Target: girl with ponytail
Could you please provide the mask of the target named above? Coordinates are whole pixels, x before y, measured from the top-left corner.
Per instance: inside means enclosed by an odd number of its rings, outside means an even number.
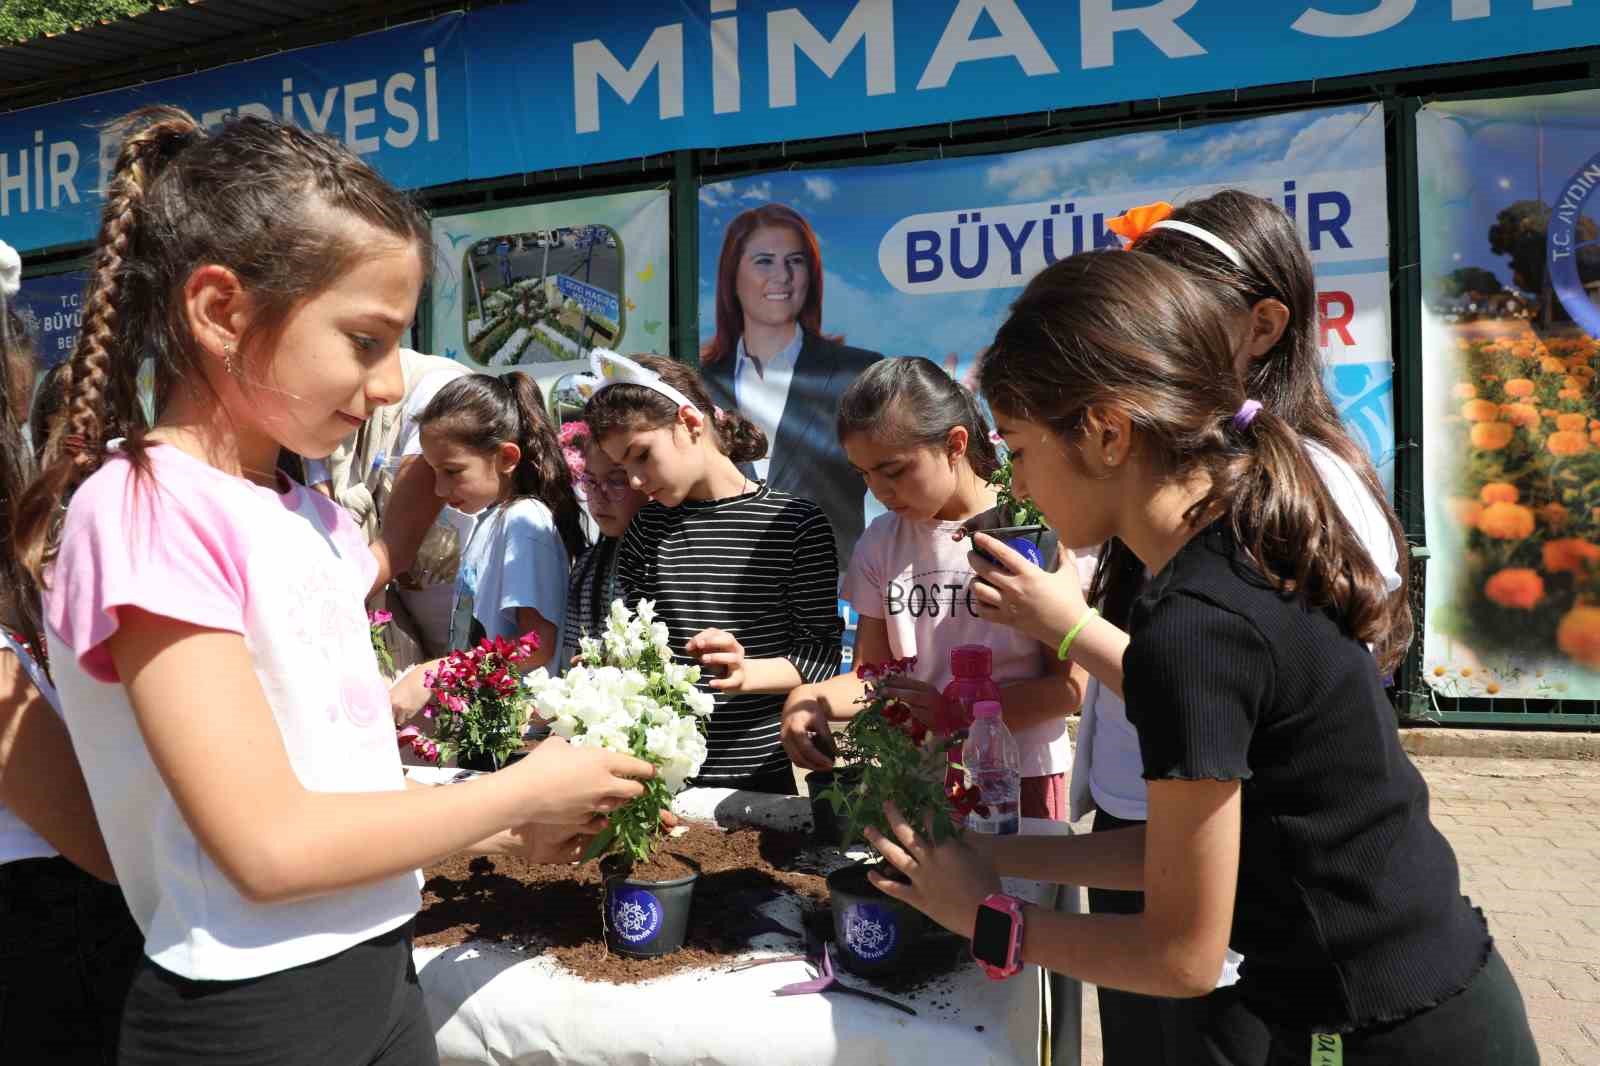
[[[626,473],[630,485],[650,500],[628,524],[617,553],[617,587],[625,601],[652,600],[679,656],[700,665],[716,706],[708,724],[708,755],[696,783],[793,795],[796,782],[778,732],[785,696],[798,685],[821,681],[838,673],[842,627],[836,604],[837,566],[832,526],[818,504],[749,480],[735,464],[762,459],[768,449],[765,434],[746,417],[714,407],[699,376],[686,366],[656,355],[629,359],[598,349],[592,356],[598,382],[582,415],[599,447]]]
[[[1013,306],[980,370],[980,386],[1012,455],[1014,479],[1069,546],[1120,540],[1153,576],[1133,605],[1122,673],[1128,716],[1137,730],[1149,803],[1145,826],[1072,838],[993,838],[933,847],[895,814],[892,839],[872,832],[872,841],[910,883],[873,875],[876,885],[967,936],[997,977],[1023,959],[1104,986],[1155,996],[1196,997],[1211,993],[1230,944],[1244,955],[1237,993],[1270,1033],[1267,1063],[1419,1064],[1532,1064],[1538,1061],[1519,993],[1476,908],[1461,896],[1456,857],[1428,817],[1427,786],[1404,752],[1368,645],[1380,643],[1388,623],[1386,583],[1331,495],[1300,434],[1244,390],[1223,305],[1185,273],[1139,250],[1076,255],[1043,269]],[[1001,874],[1145,893],[1141,914],[1048,914],[1002,895]],[[997,540],[978,535],[999,565],[973,559],[981,580],[1015,588],[1023,561]],[[1081,619],[1059,632],[1059,655],[1066,657],[1092,624]]]
[[[951,651],[964,644],[984,645],[991,654],[991,676],[1000,687],[1003,716],[1018,742],[1022,763],[1022,816],[1064,820],[1066,813],[1065,773],[1072,759],[1066,719],[1078,706],[1083,678],[1035,638],[978,616],[967,549],[950,536],[966,522],[977,520],[990,529],[1010,523],[995,517],[996,493],[987,480],[1000,466],[989,427],[973,395],[932,362],[919,357],[886,359],[872,365],[844,391],[837,417],[837,437],[855,472],[887,510],[866,528],[849,562],[842,593],[860,614],[855,651],[861,663],[916,657],[916,673],[896,679],[894,693],[929,727],[946,727],[941,692],[951,679]],[[830,735],[830,724],[855,715],[864,683],[852,673],[794,690],[785,708],[783,743],[797,764],[813,771],[832,767],[832,758],[817,746]],[[1044,564],[1054,566],[1052,543]]]
[[[571,861],[604,812],[642,791],[648,763],[550,741],[506,771],[448,788],[407,789],[363,605],[381,563],[339,506],[276,471],[281,451],[322,459],[401,389],[398,344],[414,313],[429,254],[428,224],[417,208],[339,143],[275,121],[240,116],[207,133],[185,112],[159,107],[129,117],[109,180],[82,331],[42,469],[16,505],[17,549],[44,590],[42,618],[54,678],[121,891],[144,938],[144,953],[123,1008],[118,1062],[170,1066],[219,1062],[432,1064],[438,1057],[410,954],[410,925],[420,902],[418,868],[456,851],[507,852]],[[157,420],[146,432],[135,417],[135,377],[145,356],[155,359]]]
[[[423,454],[435,474],[435,493],[451,507],[476,516],[476,525],[462,554],[450,629],[451,648],[466,649],[485,637],[512,639],[532,631],[539,639],[539,649],[524,665],[531,669],[551,663],[561,645],[569,564],[588,547],[580,508],[557,436],[544,412],[543,395],[534,379],[518,371],[498,376],[476,374],[454,380],[440,389],[418,420]]]

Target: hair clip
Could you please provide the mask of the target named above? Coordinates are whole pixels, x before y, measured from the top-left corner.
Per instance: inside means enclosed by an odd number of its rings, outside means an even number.
[[[1232,425],[1235,430],[1241,432],[1245,431],[1262,408],[1262,404],[1258,401],[1253,399],[1246,399],[1232,417]]]
[[[590,351],[591,368],[600,381],[594,392],[598,392],[609,385],[622,383],[638,385],[656,392],[672,401],[680,408],[686,407],[698,410],[697,405],[678,390],[663,380],[659,375],[636,362],[607,349],[595,348]]]

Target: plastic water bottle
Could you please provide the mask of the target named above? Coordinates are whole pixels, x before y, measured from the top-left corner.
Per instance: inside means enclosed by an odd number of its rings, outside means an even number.
[[[978,789],[987,813],[974,812],[968,816],[968,827],[971,831],[996,835],[1017,834],[1020,828],[1020,759],[1017,743],[1002,719],[1000,702],[985,700],[974,705],[974,720],[963,749],[963,760],[969,784]]]

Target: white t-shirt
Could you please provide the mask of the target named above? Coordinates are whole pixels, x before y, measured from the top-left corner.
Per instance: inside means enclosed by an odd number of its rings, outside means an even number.
[[[45,602],[47,634],[63,709],[120,885],[154,963],[190,980],[234,980],[266,975],[322,959],[404,924],[420,907],[420,874],[410,873],[305,900],[268,904],[246,901],[196,839],[148,752],[107,646],[125,606],[243,637],[293,770],[304,788],[320,792],[399,792],[404,786],[388,698],[372,649],[363,603],[377,564],[360,531],[338,505],[293,483],[282,493],[229,476],[169,445],[149,449],[154,484],[134,480],[131,463],[115,453],[72,497]],[[274,832],[273,811],[262,810],[260,832]]]
[[[59,853],[11,810],[0,804],[0,864],[28,859],[55,857]],[[0,654],[8,653],[16,656],[28,678],[46,702],[59,714],[60,704],[56,691],[33,657],[4,630],[0,627]],[[14,753],[13,758],[26,758],[26,753]]]
[[[843,595],[862,616],[884,620],[892,653],[898,658],[917,656],[916,676],[941,690],[951,681],[950,651],[963,644],[983,644],[992,650],[992,678],[997,685],[1044,676],[1046,651],[1038,642],[1007,626],[990,623],[977,617],[971,590],[974,573],[969,564],[967,543],[951,539],[961,522],[918,522],[889,512],[871,521],[856,544],[843,584]],[[1065,772],[1071,763],[1071,743],[1067,730],[1067,707],[1059,717],[1016,732],[1023,777],[1033,777]]]
[[[470,646],[471,621],[477,620],[487,637],[513,639],[521,634],[517,621],[517,608],[530,607],[557,628],[555,647],[559,650],[563,636],[569,561],[566,550],[550,509],[537,499],[520,498],[503,505],[496,505],[481,512],[463,554],[456,585],[449,646],[458,649]]]
[[[1120,819],[1140,821],[1147,819],[1146,791],[1137,732],[1127,718],[1124,702],[1091,677],[1085,696],[1070,790],[1070,818],[1076,821],[1095,806]],[[1382,574],[1389,592],[1400,589],[1398,549],[1383,511],[1357,472],[1345,461],[1316,442],[1306,442],[1307,449],[1334,502]]]

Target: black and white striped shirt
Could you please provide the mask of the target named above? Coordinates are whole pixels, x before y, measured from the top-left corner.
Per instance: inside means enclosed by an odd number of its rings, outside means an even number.
[[[768,488],[764,482],[753,493],[712,501],[687,501],[672,509],[652,502],[640,511],[627,529],[617,553],[617,589],[631,606],[641,599],[655,600],[657,617],[669,628],[671,645],[681,660],[686,642],[705,628],[720,628],[735,635],[748,659],[787,658],[807,683],[821,682],[839,671],[842,625],[837,606],[837,565],[834,535],[824,512],[813,502]],[[708,723],[708,756],[695,783],[718,787],[737,787],[749,778],[783,771],[790,766],[778,733],[785,694],[726,695],[714,692],[716,708]]]

